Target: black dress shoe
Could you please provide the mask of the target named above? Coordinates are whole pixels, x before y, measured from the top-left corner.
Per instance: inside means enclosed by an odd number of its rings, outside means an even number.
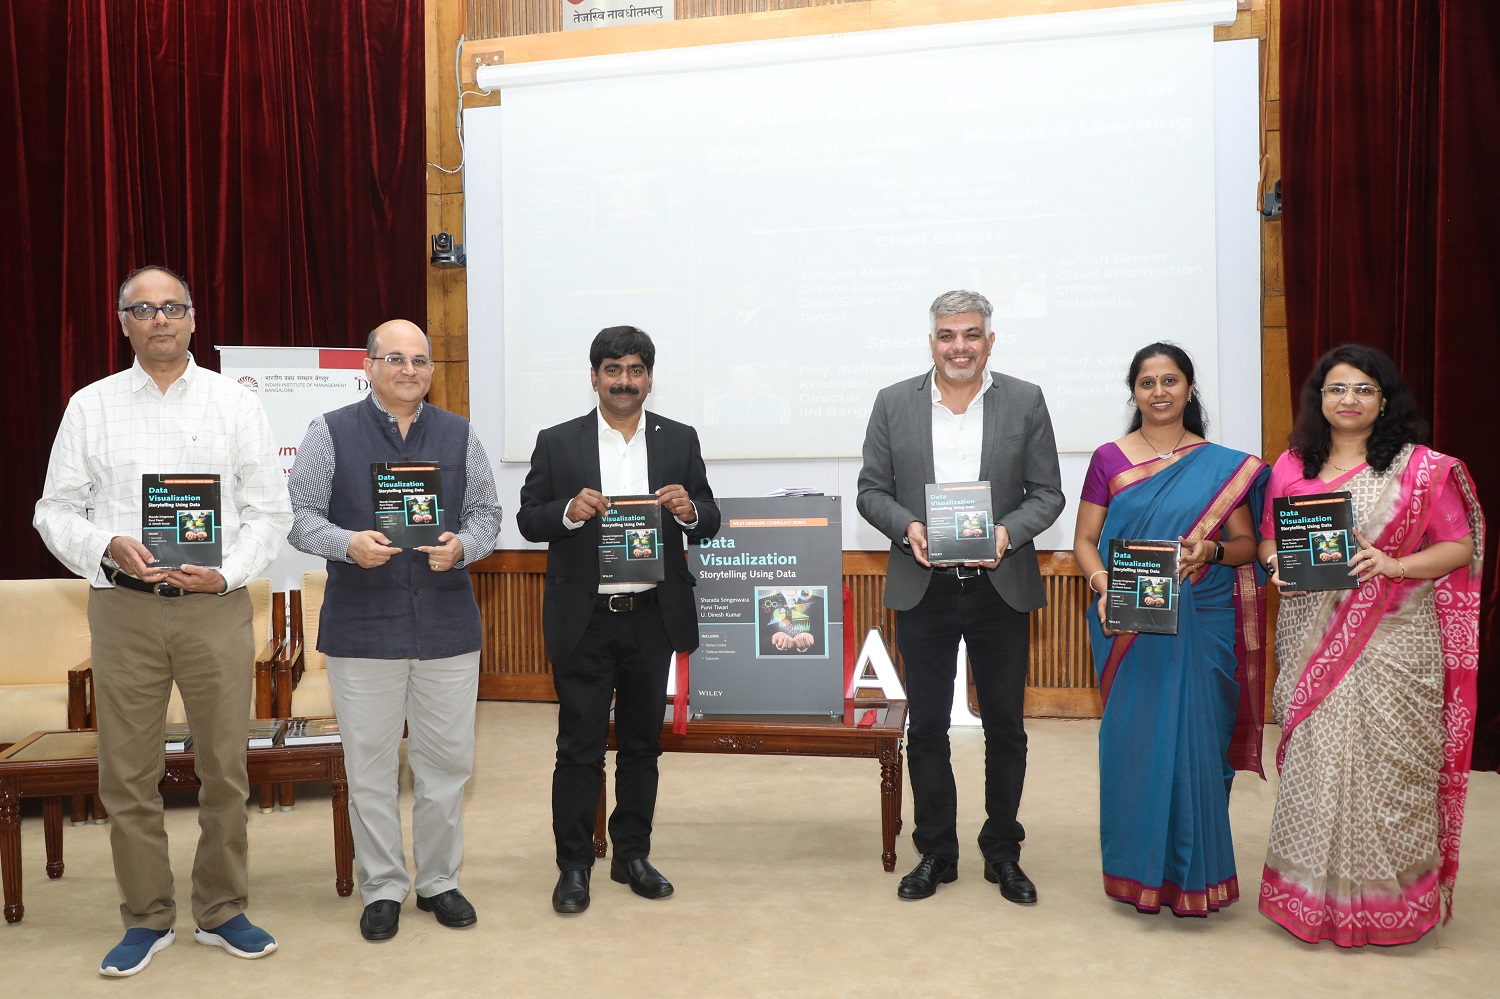
[[[954,882],[958,876],[956,861],[933,854],[926,854],[909,874],[903,877],[898,887],[898,897],[907,900],[916,900],[930,897],[935,894],[938,885]]]
[[[417,896],[416,906],[419,910],[433,912],[437,920],[441,925],[458,928],[473,925],[478,919],[473,907],[458,889],[451,889],[431,897]]]
[[[656,870],[649,860],[643,858],[627,861],[614,857],[611,861],[611,879],[617,883],[628,884],[634,893],[647,899],[659,899],[671,895],[674,889],[671,883]]]
[[[368,904],[364,908],[360,923],[361,934],[366,940],[379,941],[390,939],[397,934],[400,914],[400,903],[393,900],[381,899]]]
[[[582,913],[588,908],[590,901],[589,885],[590,869],[566,870],[561,872],[552,896],[552,904],[555,911],[564,914]]]
[[[998,883],[1001,895],[1009,901],[1022,904],[1029,904],[1037,902],[1037,894],[1035,886],[1015,861],[1004,861],[992,862],[986,859],[984,873],[987,882]]]

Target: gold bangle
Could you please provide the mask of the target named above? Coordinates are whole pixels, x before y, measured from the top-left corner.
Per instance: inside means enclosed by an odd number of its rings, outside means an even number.
[[[1108,573],[1106,569],[1100,569],[1090,574],[1087,580],[1087,584],[1090,589],[1098,595],[1103,595],[1098,591],[1092,587],[1092,579],[1099,574],[1104,574],[1108,577]]]
[[[1401,572],[1400,578],[1395,581],[1398,583],[1404,582],[1407,577],[1407,573],[1401,560],[1395,559]]]

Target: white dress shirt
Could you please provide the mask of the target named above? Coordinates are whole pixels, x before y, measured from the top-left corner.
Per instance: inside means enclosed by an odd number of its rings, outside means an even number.
[[[220,477],[224,559],[219,571],[231,591],[263,573],[279,551],[292,521],[291,506],[270,423],[257,397],[222,374],[198,367],[190,354],[184,373],[163,393],[139,363],[82,388],[70,399],[52,449],[42,497],[37,503],[33,523],[52,554],[97,589],[110,586],[100,563],[113,537],[123,534],[140,540],[142,532],[142,475],[160,473],[217,473]]]
[[[619,431],[609,425],[596,408],[598,432],[598,452],[601,475],[600,492],[607,497],[633,495],[645,495],[650,493],[646,437],[644,431],[646,421],[644,409],[640,414],[635,431],[629,440]],[[655,583],[600,583],[596,591],[601,594],[635,592],[654,588]],[[565,509],[563,523],[570,530],[576,530],[582,523],[568,520]],[[678,524],[686,528],[696,526],[696,508],[694,519],[690,522],[674,517]]]
[[[955,414],[945,406],[934,373],[931,390],[932,408],[932,435],[935,482],[940,483],[979,481],[983,441],[985,395],[994,383],[990,373],[986,368],[983,372],[979,391],[963,414]]]

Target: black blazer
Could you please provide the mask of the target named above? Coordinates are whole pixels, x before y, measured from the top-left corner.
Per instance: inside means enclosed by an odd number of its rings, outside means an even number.
[[[554,664],[566,660],[576,648],[590,620],[598,585],[598,517],[569,532],[562,519],[569,503],[584,487],[601,490],[597,409],[540,432],[520,498],[517,522],[521,533],[528,541],[549,543],[544,593],[543,622],[546,656]],[[707,480],[698,437],[693,427],[644,411],[641,417],[646,438],[649,488],[653,491],[666,484],[682,484],[697,508],[698,520],[694,530],[686,531],[664,511],[661,538],[666,578],[657,586],[661,611],[672,647],[679,652],[692,652],[699,643],[698,619],[692,589],[696,581],[688,569],[684,540],[696,541],[714,536],[720,527],[720,513]]]

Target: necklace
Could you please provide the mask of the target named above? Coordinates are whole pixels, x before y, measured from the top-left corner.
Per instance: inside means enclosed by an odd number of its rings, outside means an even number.
[[[1331,454],[1327,460],[1328,465],[1329,465],[1338,471],[1347,473],[1350,469],[1337,465],[1332,459]],[[1351,463],[1351,469],[1354,463],[1355,464],[1359,463],[1359,460],[1354,461],[1356,462]]]
[[[1173,457],[1176,449],[1180,446],[1187,433],[1185,426],[1178,440],[1171,450],[1165,453],[1159,451],[1153,443],[1147,437],[1142,429],[1137,430],[1143,440],[1153,451],[1159,459],[1167,460]]]

